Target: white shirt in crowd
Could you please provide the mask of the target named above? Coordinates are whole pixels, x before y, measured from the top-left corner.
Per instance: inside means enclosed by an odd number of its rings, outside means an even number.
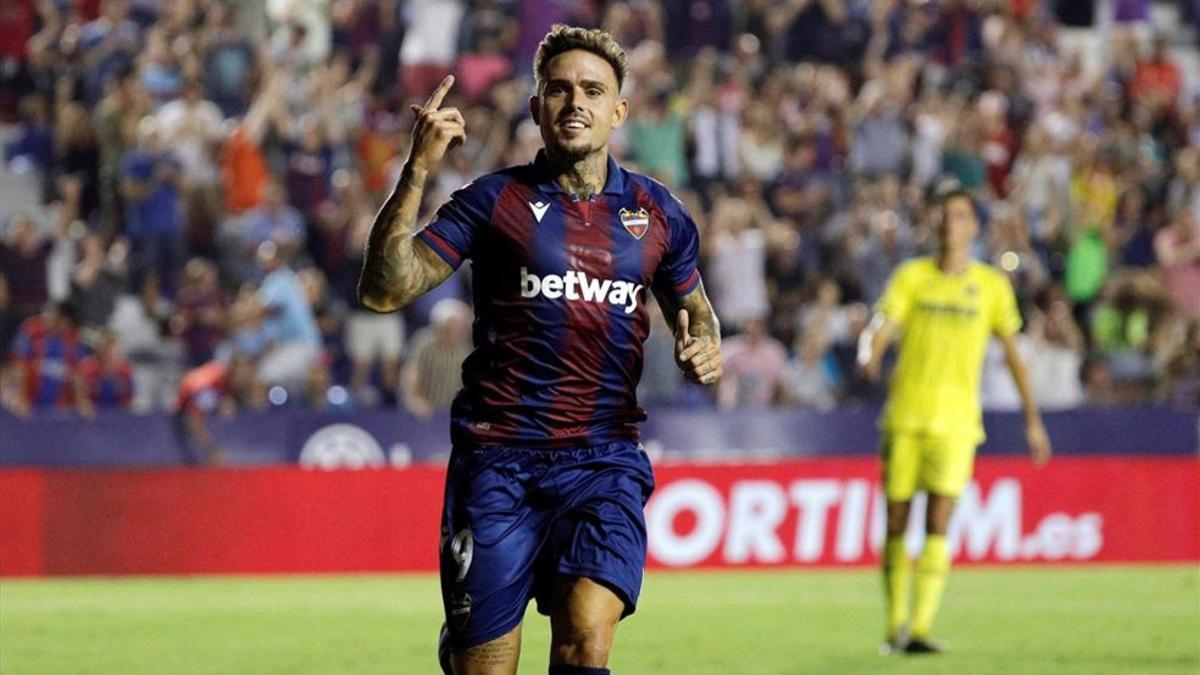
[[[463,3],[456,0],[412,0],[404,10],[408,25],[400,53],[401,63],[405,65],[431,64],[450,66],[456,58],[456,48],[461,21],[465,10]]]
[[[180,159],[184,174],[190,181],[201,184],[214,184],[218,176],[214,150],[215,144],[224,136],[222,127],[223,117],[219,107],[211,101],[203,100],[191,102],[181,98],[165,103],[155,115],[162,136]]]
[[[769,311],[765,273],[766,237],[764,232],[757,228],[748,228],[739,233],[721,233],[716,236],[713,246],[709,272],[714,290],[714,304],[723,320],[734,326],[741,326],[751,319],[765,319]]]

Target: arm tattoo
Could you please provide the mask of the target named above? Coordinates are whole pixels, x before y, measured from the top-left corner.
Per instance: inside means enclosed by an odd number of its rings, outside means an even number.
[[[701,284],[693,291],[679,300],[679,308],[687,310],[689,315],[689,332],[693,337],[702,338],[709,338],[718,344],[720,343],[720,335],[719,322]]]
[[[720,342],[720,332],[719,321],[708,299],[702,283],[692,292],[681,298],[677,297],[673,291],[659,285],[653,286],[653,291],[663,311],[664,317],[672,332],[675,332],[677,315],[680,309],[687,309],[689,316],[689,332],[693,338],[710,338],[719,348]]]
[[[417,217],[425,183],[425,170],[405,166],[399,183],[376,217],[368,238],[363,266],[359,279],[358,294],[361,305],[371,310],[383,312],[393,311],[406,305],[448,277],[454,269],[424,244],[415,240]]]

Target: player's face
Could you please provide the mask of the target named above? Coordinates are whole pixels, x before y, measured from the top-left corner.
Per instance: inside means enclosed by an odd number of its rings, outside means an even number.
[[[979,224],[973,204],[969,198],[963,197],[957,197],[950,200],[945,207],[945,212],[942,222],[942,230],[941,234],[943,245],[947,251],[961,251],[969,248],[978,232]]]
[[[550,153],[580,159],[598,151],[607,151],[607,145],[613,129],[620,127],[628,113],[628,102],[620,96],[615,72],[608,62],[600,56],[584,50],[572,50],[554,57],[547,66],[542,88],[530,102],[533,119],[539,125],[545,146]]]

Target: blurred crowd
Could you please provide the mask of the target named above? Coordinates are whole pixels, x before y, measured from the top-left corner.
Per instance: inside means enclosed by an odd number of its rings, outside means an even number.
[[[533,50],[553,22],[605,27],[629,52],[631,120],[615,134],[611,151],[628,167],[657,177],[680,197],[701,227],[703,277],[726,334],[726,376],[715,392],[684,384],[671,361],[672,337],[657,316],[640,393],[643,404],[830,407],[880,398],[853,370],[854,342],[895,266],[936,247],[929,196],[949,180],[976,193],[983,227],[976,255],[1010,274],[1026,320],[1022,339],[1038,399],[1049,409],[1124,403],[1200,404],[1200,94],[1191,3],[1098,2],[1092,14],[1042,0],[410,0],[15,0],[0,10],[0,140],[4,140],[0,243],[0,344],[7,356],[2,385],[4,406],[23,415],[46,408],[213,412],[300,405],[327,408],[401,406],[421,417],[447,407],[460,383],[459,364],[470,348],[469,265],[402,314],[376,315],[357,307],[355,289],[365,237],[406,156],[411,103],[422,101],[446,73],[458,76],[447,103],[463,110],[469,141],[450,155],[427,191],[427,213],[476,175],[532,159],[541,139],[528,114]],[[997,351],[985,365],[984,402],[991,409],[1014,409],[1019,401]]]

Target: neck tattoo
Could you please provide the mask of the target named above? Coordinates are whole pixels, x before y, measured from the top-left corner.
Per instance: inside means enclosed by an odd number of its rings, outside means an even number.
[[[577,161],[566,160],[556,168],[557,181],[574,200],[588,200],[602,191],[606,177],[607,163],[606,153],[595,153]]]

